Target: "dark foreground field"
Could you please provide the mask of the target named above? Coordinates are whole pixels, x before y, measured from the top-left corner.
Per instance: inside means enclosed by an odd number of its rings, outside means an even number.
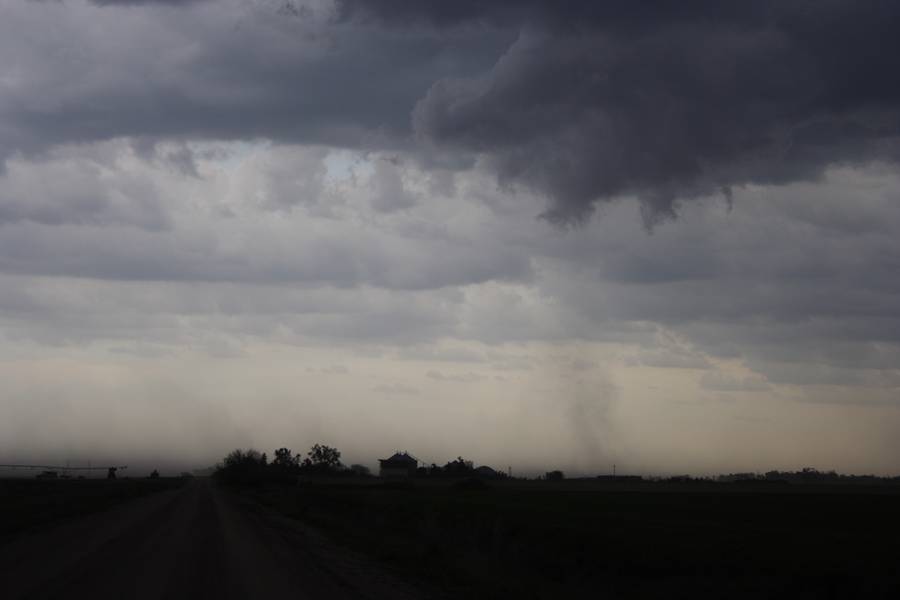
[[[734,597],[846,598],[898,597],[900,542],[897,514],[900,491],[896,487],[706,484],[605,484],[594,482],[447,482],[383,483],[371,478],[228,488],[200,478],[184,481],[19,482],[2,487],[3,522],[8,532],[0,541],[0,597],[5,598],[421,598],[659,598]]]
[[[12,535],[43,527],[62,520],[104,510],[121,503],[154,493],[179,488],[184,482],[183,478],[128,479],[72,479],[44,480],[28,478],[0,479],[0,541]]]
[[[900,597],[900,490],[894,487],[832,487],[723,484],[607,484],[576,482],[501,482],[480,490],[478,484],[316,484],[295,488],[262,487],[251,493],[260,501],[329,533],[341,542],[394,565],[404,573],[458,598],[689,597]]]

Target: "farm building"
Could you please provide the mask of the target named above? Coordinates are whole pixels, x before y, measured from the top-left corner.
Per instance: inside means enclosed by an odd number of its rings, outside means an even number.
[[[415,476],[416,470],[418,463],[417,459],[413,457],[406,452],[397,452],[389,458],[379,460],[380,466],[380,476],[384,478],[410,478]]]
[[[486,479],[497,479],[501,477],[501,473],[492,468],[488,466],[480,466],[474,469],[474,475],[481,478]]]

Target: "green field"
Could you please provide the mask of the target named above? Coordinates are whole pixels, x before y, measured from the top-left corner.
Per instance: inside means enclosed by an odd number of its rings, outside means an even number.
[[[134,479],[122,478],[113,480],[101,479],[70,479],[48,480],[13,478],[0,480],[0,540],[66,519],[104,510],[120,503],[153,493],[183,486],[183,478]]]
[[[285,514],[320,528],[339,542],[376,557],[449,596],[478,598],[641,597],[694,597],[699,593],[735,597],[753,597],[789,594],[794,597],[888,597],[899,589],[900,530],[897,514],[900,503],[900,487],[648,483],[604,484],[587,481],[493,483],[481,490],[446,482],[416,482],[410,485],[334,482],[282,487],[268,485],[245,493]]]

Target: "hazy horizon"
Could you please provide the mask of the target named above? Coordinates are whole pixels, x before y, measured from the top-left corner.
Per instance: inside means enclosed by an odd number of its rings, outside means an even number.
[[[812,468],[859,474],[900,475],[900,93],[894,75],[900,62],[900,6],[833,1],[814,14],[801,2],[691,3],[682,10],[636,8],[630,2],[412,2],[340,0],[88,0],[0,1],[0,463],[105,463],[178,472],[212,465],[234,448],[305,450],[317,442],[338,447],[345,463],[371,466],[399,449],[440,465],[458,456],[523,475],[559,468],[571,475],[605,474],[706,474]]]

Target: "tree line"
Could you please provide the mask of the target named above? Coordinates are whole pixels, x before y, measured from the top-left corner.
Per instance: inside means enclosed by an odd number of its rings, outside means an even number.
[[[314,444],[305,455],[294,453],[291,449],[284,447],[275,450],[271,461],[265,452],[261,453],[254,449],[236,449],[227,454],[214,471],[214,477],[223,482],[243,485],[266,482],[295,482],[298,476],[370,476],[369,469],[362,465],[352,465],[348,467],[342,463],[340,451],[336,448],[321,444]]]
[[[368,477],[373,476],[367,466],[355,464],[346,467],[341,460],[341,452],[336,448],[318,443],[313,445],[305,455],[294,453],[291,449],[284,447],[275,450],[270,461],[269,456],[254,449],[236,449],[227,454],[214,470],[213,476],[221,482],[243,485],[270,482],[295,483],[299,477],[339,476],[344,477]],[[435,464],[418,467],[415,471],[416,478],[452,478],[456,479],[477,476],[482,478],[497,479],[507,478],[507,474],[483,467],[476,469],[473,462],[460,456],[442,466]]]

